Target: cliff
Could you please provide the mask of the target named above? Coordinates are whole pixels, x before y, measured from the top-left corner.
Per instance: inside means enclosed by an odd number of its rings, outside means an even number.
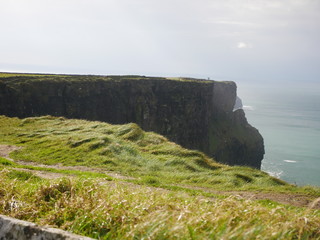
[[[242,109],[233,112],[236,96],[236,85],[232,82],[221,82],[190,79],[180,79],[154,78],[139,76],[95,76],[49,75],[16,75],[4,74],[0,79],[0,114],[22,118],[32,116],[50,115],[103,121],[115,124],[134,122],[141,126],[143,130],[156,132],[187,148],[200,150],[213,157],[218,161],[232,165],[245,165],[260,168],[264,152],[263,139],[257,130],[248,124]]]

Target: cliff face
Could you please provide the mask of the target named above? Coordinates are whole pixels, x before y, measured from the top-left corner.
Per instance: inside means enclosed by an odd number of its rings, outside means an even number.
[[[179,81],[162,78],[156,78],[121,76],[104,77],[94,76],[57,76],[51,75],[45,76],[40,75],[36,76],[17,76],[0,78],[0,114],[9,116],[24,117],[45,115],[62,116],[69,118],[77,118],[103,121],[115,124],[134,122],[141,126],[144,130],[157,132],[180,144],[185,147],[200,150],[213,157],[218,161],[232,165],[245,165],[260,168],[264,152],[263,139],[257,130],[249,125],[242,109],[233,112],[236,95],[236,85],[232,82],[223,82],[192,80]]]

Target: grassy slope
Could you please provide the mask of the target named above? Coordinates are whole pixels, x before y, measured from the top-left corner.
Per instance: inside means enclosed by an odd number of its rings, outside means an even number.
[[[36,222],[40,224],[47,224],[92,237],[104,239],[317,239],[319,235],[320,213],[315,211],[282,206],[271,203],[259,203],[230,197],[222,200],[192,196],[181,193],[173,193],[162,190],[155,190],[142,186],[138,188],[119,184],[102,184],[88,179],[73,180],[63,179],[52,181],[42,180],[27,174],[5,170],[0,172],[1,181],[0,186],[1,202],[0,200],[1,213]]]
[[[117,172],[128,176],[137,178],[137,181],[156,184],[187,184],[191,186],[212,187],[225,190],[262,189],[267,190],[276,188],[283,191],[294,191],[298,189],[261,171],[245,167],[231,167],[217,163],[199,151],[187,150],[178,145],[155,133],[142,131],[136,124],[114,125],[105,123],[80,120],[70,120],[46,116],[38,118],[29,118],[22,120],[15,118],[0,117],[0,124],[1,130],[0,136],[3,143],[24,146],[20,151],[14,152],[11,156],[16,159],[46,164],[61,164],[69,166],[93,166]]]
[[[0,212],[4,214],[42,224],[47,224],[85,235],[103,239],[222,239],[319,239],[320,211],[287,206],[268,201],[250,201],[232,197],[224,198],[189,189],[203,187],[215,190],[250,190],[308,194],[320,197],[320,189],[308,187],[303,188],[295,187],[255,169],[243,167],[231,167],[217,163],[200,152],[185,149],[154,133],[142,131],[136,124],[112,125],[106,123],[50,117],[19,119],[0,116],[0,144],[23,146],[21,150],[13,152],[9,157],[16,159],[44,164],[61,164],[67,166],[86,166],[119,173],[134,178],[119,181],[103,173],[96,173],[50,169],[43,167],[25,167],[0,157]],[[25,172],[23,168],[46,171],[57,172],[74,178],[53,180],[42,179],[29,172]],[[124,181],[139,184],[133,185]]]

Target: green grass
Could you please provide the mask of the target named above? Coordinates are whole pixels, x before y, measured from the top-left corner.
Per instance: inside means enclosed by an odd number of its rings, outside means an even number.
[[[25,73],[27,74],[19,73],[10,73],[0,72],[0,78],[7,78],[11,77],[24,76],[24,77],[27,76],[34,76],[32,77],[44,76],[41,74],[31,74]]]
[[[7,177],[10,179],[17,179],[23,181],[32,180],[30,179],[35,180],[33,179],[39,180],[40,178],[36,176],[29,172],[23,171],[12,170],[7,173]]]
[[[17,79],[20,83],[24,81],[40,81],[44,80],[59,81],[64,81],[66,80],[71,82],[74,81],[85,80],[94,81],[101,80],[106,81],[113,80],[111,81],[130,80],[143,80],[154,79],[184,82],[200,82],[205,84],[207,83],[211,83],[213,82],[204,79],[188,78],[182,77],[184,78],[171,78],[155,77],[151,77],[136,75],[112,75],[108,76],[96,75],[74,75],[52,74],[41,74],[19,73],[10,73],[0,72],[0,80],[10,80],[7,83],[15,84],[15,82]]]
[[[107,174],[106,174],[99,172],[89,171],[66,169],[59,169],[47,167],[43,167],[28,165],[18,164],[9,160],[0,157],[0,169],[4,169],[4,167],[8,168],[9,169],[13,169],[30,170],[34,171],[47,172],[61,174],[68,176],[81,177],[90,178],[94,179],[95,178],[104,179],[102,180],[110,181],[115,180],[115,179]]]
[[[105,123],[80,120],[71,120],[49,116],[23,119],[11,118],[1,116],[0,121],[0,138],[1,142],[24,147],[12,153],[11,158],[49,165],[58,164],[69,166],[81,166],[94,167],[117,172],[123,175],[136,178],[138,182],[145,183],[147,178],[163,184],[177,184],[193,186],[212,187],[225,190],[232,189],[244,190],[248,189],[253,190],[269,189],[283,191],[297,191],[301,189],[275,178],[271,177],[267,174],[258,170],[246,167],[230,167],[216,162],[204,154],[198,151],[184,149],[180,146],[155,133],[142,131],[136,124],[114,125]]]
[[[183,193],[175,193],[164,190],[155,190],[145,187],[134,187],[122,184],[100,184],[96,181],[87,179],[73,180],[65,178],[52,181],[25,179],[18,177],[13,181],[10,176],[17,173],[2,169],[0,173],[0,194],[1,198],[0,205],[1,213],[17,218],[35,222],[41,225],[48,225],[99,239],[315,239],[319,237],[320,212],[312,210],[289,207],[268,201],[257,202],[230,197],[222,199],[193,196]]]
[[[320,210],[283,205],[269,200],[252,201],[233,197],[220,196],[216,191],[248,191],[293,194],[301,194],[315,198],[320,197],[320,189],[315,187],[297,187],[275,178],[261,171],[246,167],[232,167],[218,163],[199,151],[187,150],[157,134],[143,131],[135,124],[115,125],[99,122],[76,120],[47,116],[22,119],[0,116],[0,144],[15,145],[23,148],[9,154],[11,159],[35,163],[33,166],[8,160],[0,156],[0,213],[21,219],[35,222],[41,225],[48,225],[99,239],[315,239],[320,238]],[[42,179],[34,174],[40,171],[60,174],[66,177],[54,180]],[[87,170],[55,168],[55,165],[64,166],[83,166],[94,169]],[[110,171],[129,178],[119,179],[113,178]],[[45,164],[50,166],[39,166],[35,164]]]
[[[1,165],[6,166],[15,166],[16,164],[16,163],[1,157],[0,158],[0,167]]]

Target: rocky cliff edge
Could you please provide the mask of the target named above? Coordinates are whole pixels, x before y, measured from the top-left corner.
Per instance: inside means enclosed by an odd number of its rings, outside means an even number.
[[[25,75],[7,74],[0,77],[0,114],[12,117],[24,117],[48,115],[104,121],[115,124],[134,122],[141,126],[143,130],[156,132],[165,136],[169,139],[187,148],[201,150],[218,161],[232,165],[243,165],[260,168],[264,153],[263,139],[259,132],[247,122],[244,111],[240,109],[233,111],[236,98],[236,84],[232,82],[207,81],[194,79],[173,79],[137,76],[94,76],[62,75]]]

